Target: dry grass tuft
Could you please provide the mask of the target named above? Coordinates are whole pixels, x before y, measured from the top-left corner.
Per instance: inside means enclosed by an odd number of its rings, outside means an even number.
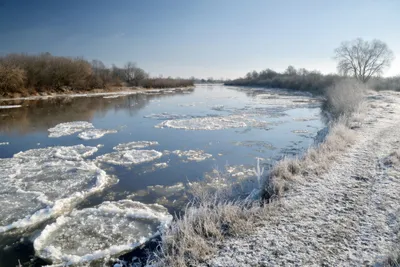
[[[327,171],[331,163],[338,158],[343,151],[356,141],[355,131],[346,126],[348,119],[341,119],[331,127],[328,135],[326,136],[325,141],[316,147],[309,148],[303,157],[299,158],[286,158],[278,162],[272,169],[269,174],[268,178],[265,183],[262,194],[263,198],[268,199],[281,196],[286,191],[290,188],[290,184],[298,180],[311,174],[319,175]]]
[[[159,262],[160,266],[174,266],[178,267],[189,266],[198,266],[198,264],[203,262],[211,255],[215,252],[216,248],[215,244],[228,236],[238,236],[252,231],[255,225],[254,221],[258,216],[254,216],[263,208],[258,205],[250,205],[240,201],[230,202],[218,202],[218,200],[210,200],[188,208],[182,217],[174,221],[170,228],[163,234]]]

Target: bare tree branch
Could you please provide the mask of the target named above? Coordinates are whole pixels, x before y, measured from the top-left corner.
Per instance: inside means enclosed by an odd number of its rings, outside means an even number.
[[[339,73],[346,76],[351,75],[365,83],[373,76],[382,74],[385,69],[389,67],[394,58],[394,54],[385,43],[379,40],[365,41],[359,38],[350,42],[343,42],[335,51],[335,58],[338,62],[337,66]]]

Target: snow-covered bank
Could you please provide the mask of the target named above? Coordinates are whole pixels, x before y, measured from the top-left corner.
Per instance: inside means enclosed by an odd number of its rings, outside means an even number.
[[[214,255],[208,259],[207,266],[318,266],[372,266],[383,261],[397,245],[398,237],[400,197],[398,193],[400,186],[400,176],[398,171],[383,164],[384,160],[400,147],[398,132],[400,125],[400,95],[393,92],[381,92],[377,98],[369,98],[366,114],[363,122],[354,130],[356,139],[355,144],[341,153],[324,172],[319,174],[311,173],[299,174],[291,184],[291,189],[281,196],[281,204],[275,206],[268,216],[259,221],[260,225],[255,231],[240,238],[232,237],[223,241]]]
[[[400,184],[399,170],[393,167],[398,158],[395,151],[399,151],[400,143],[397,129],[400,127],[400,94],[389,92],[372,93],[375,97],[368,97],[363,114],[356,114],[344,124],[333,127],[325,141],[314,150],[310,149],[304,158],[309,167],[300,166],[294,161],[277,168],[279,176],[284,178],[277,200],[265,205],[251,205],[247,202],[235,202],[219,201],[219,194],[210,199],[206,197],[189,208],[183,218],[173,222],[163,239],[163,249],[161,256],[160,266],[274,266],[374,266],[391,253],[392,249],[397,247],[400,222],[400,198],[398,191]],[[263,171],[258,168],[255,172],[258,176]],[[224,193],[230,191],[229,187]]]
[[[148,89],[137,87],[139,88],[133,88],[125,87],[118,90],[112,90],[108,91],[102,90],[96,90],[87,92],[75,93],[72,91],[69,93],[58,94],[54,93],[50,93],[47,95],[41,95],[25,97],[7,98],[0,98],[0,102],[2,101],[19,100],[17,101],[24,100],[33,100],[53,98],[64,97],[99,97],[101,96],[111,98],[116,98],[122,96],[130,95],[135,94],[164,94],[162,93],[169,94],[179,92],[186,92],[193,91],[195,87],[183,87],[163,89]]]

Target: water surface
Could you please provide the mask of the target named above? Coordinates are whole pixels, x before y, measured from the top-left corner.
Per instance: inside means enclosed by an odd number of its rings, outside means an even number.
[[[194,91],[175,93],[140,94],[116,96],[70,97],[23,101],[0,101],[0,105],[16,106],[9,109],[0,109],[0,158],[10,158],[22,151],[58,146],[67,146],[82,145],[99,148],[96,152],[84,159],[115,178],[115,182],[100,192],[86,198],[77,205],[77,209],[89,208],[107,201],[130,199],[147,204],[157,203],[163,205],[173,214],[181,209],[187,201],[186,189],[188,184],[203,179],[204,175],[216,168],[224,171],[252,173],[257,158],[262,158],[263,165],[268,165],[286,155],[292,156],[300,153],[314,143],[314,138],[323,125],[320,116],[320,105],[317,100],[307,95],[281,90],[232,87],[220,85],[197,85]],[[31,241],[50,220],[30,229],[10,233],[0,233],[0,267],[13,267],[20,262],[27,265],[33,259],[39,267],[42,263],[35,259]],[[95,161],[100,155],[116,152],[113,147],[133,141],[153,141],[159,143],[142,149],[156,151],[163,155],[153,160],[139,164],[123,165]],[[83,121],[94,124],[95,129],[103,129],[115,131],[97,139],[87,140],[79,138],[79,132],[55,138],[49,137],[49,129],[61,123]],[[188,150],[195,154],[193,159],[184,155]],[[0,167],[4,172],[6,167],[4,159],[0,163]]]

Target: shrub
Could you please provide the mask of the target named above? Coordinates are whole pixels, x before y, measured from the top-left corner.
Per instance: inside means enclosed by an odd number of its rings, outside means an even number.
[[[23,90],[25,84],[25,80],[26,78],[24,70],[21,69],[17,67],[7,66],[0,65],[0,94],[19,92],[19,91]]]
[[[343,115],[348,116],[358,109],[359,105],[362,103],[366,89],[364,85],[354,79],[344,79],[327,88],[325,92],[326,98],[324,105],[324,109],[331,113],[334,118],[338,118]]]

